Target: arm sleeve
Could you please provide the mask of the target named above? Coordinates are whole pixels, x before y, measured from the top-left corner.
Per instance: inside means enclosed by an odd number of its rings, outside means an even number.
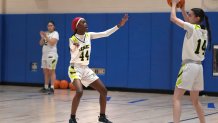
[[[53,36],[51,37],[58,40],[57,41],[59,40],[59,36],[58,32],[55,31]]]
[[[96,39],[110,36],[112,34],[118,30],[119,28],[116,26],[103,32],[90,32],[91,39]]]
[[[188,33],[192,33],[194,29],[194,25],[191,24],[187,22],[184,22],[184,31],[185,29]]]

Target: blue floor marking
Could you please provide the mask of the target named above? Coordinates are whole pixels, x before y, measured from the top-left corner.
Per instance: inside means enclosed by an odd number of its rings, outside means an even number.
[[[215,109],[215,104],[213,103],[208,103],[207,107],[210,108]]]
[[[128,102],[128,103],[132,104],[145,101],[149,99],[138,99],[140,100],[136,100]]]

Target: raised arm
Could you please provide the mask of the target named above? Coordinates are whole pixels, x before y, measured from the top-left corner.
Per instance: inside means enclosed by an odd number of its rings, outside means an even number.
[[[107,37],[114,33],[115,32],[121,27],[125,25],[125,24],[128,20],[128,14],[125,14],[123,18],[122,19],[119,24],[118,24],[114,27],[103,32],[90,32],[91,38],[91,39],[95,39],[100,38]]]
[[[181,27],[182,28],[184,28],[184,21],[178,18],[177,19],[176,12],[176,6],[179,1],[180,0],[172,0],[172,2],[171,15],[170,20],[174,23]]]
[[[92,39],[96,39],[110,36],[112,34],[118,30],[119,29],[117,25],[116,26],[103,32],[90,32],[91,38]]]
[[[185,22],[189,22],[188,14],[187,13],[185,9],[185,3],[181,8],[182,14],[185,21]]]

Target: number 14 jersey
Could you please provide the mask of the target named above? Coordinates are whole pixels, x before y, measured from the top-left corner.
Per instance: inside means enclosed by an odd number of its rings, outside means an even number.
[[[182,56],[182,60],[190,60],[199,61],[203,61],[205,57],[205,53],[206,49],[208,43],[207,30],[201,29],[200,25],[196,25],[185,22],[184,25],[184,29],[187,31],[184,40],[183,45]]]

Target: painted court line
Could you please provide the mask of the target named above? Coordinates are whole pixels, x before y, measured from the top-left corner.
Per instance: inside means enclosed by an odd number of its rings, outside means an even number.
[[[199,118],[197,117],[192,117],[194,118],[190,118],[182,120],[181,121],[181,122],[193,120]],[[218,112],[213,112],[215,113],[206,114],[205,117],[208,116],[215,115],[213,114],[218,114]],[[174,122],[170,122],[168,123],[172,123]]]

